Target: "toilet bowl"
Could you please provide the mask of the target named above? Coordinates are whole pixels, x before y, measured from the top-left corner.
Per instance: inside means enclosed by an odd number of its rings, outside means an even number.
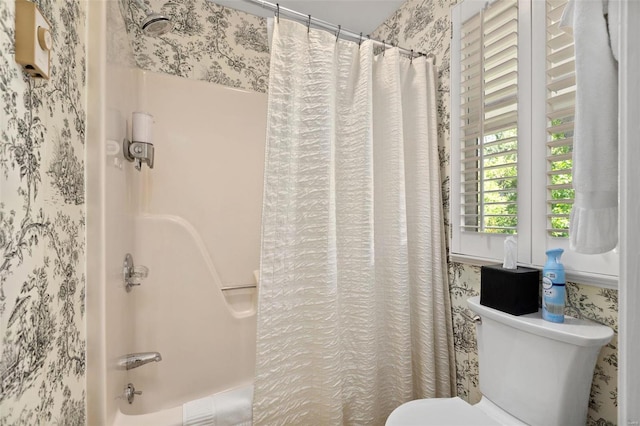
[[[386,426],[459,426],[502,425],[585,426],[588,406],[588,400],[594,368],[600,348],[611,340],[614,332],[608,327],[588,321],[567,317],[564,324],[552,323],[542,320],[540,313],[518,316],[514,316],[479,304],[479,296],[468,300],[468,307],[482,319],[476,325],[478,348],[481,401],[472,406],[459,398],[445,398],[423,399],[408,402],[395,409],[387,419]]]
[[[483,397],[478,404],[470,405],[458,397],[454,398],[439,398],[414,400],[402,405],[392,412],[386,422],[387,426],[494,426],[503,425],[518,426],[526,424],[505,412]]]

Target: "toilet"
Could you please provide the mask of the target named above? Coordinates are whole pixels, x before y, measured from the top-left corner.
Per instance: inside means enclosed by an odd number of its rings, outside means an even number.
[[[608,327],[584,320],[567,317],[562,325],[542,320],[540,312],[521,316],[515,316],[481,305],[478,296],[467,300],[469,308],[481,318],[476,321],[479,363],[479,380],[482,397],[479,403],[471,405],[457,397],[414,400],[404,404],[395,409],[387,419],[386,426],[463,426],[498,425],[585,426],[589,396],[595,364],[601,347],[609,342],[613,336],[613,331]]]

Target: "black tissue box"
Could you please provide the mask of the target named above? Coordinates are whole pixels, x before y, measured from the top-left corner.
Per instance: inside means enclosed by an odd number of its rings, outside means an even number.
[[[481,288],[480,303],[485,306],[493,308],[514,315],[522,315],[537,312],[539,304],[540,284],[540,271],[536,269],[517,267],[517,269],[506,269],[499,265],[491,265],[481,267]]]

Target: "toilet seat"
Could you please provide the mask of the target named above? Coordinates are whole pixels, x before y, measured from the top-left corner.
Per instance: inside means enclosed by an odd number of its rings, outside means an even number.
[[[453,398],[443,398],[423,399],[411,401],[402,405],[394,410],[388,418],[386,422],[386,426],[498,426],[502,423],[500,423],[488,415],[481,409],[475,406],[469,404],[458,397]]]

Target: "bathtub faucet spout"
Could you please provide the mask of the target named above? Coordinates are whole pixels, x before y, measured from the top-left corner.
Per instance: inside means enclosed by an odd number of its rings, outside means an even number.
[[[158,362],[162,360],[161,354],[158,352],[143,352],[139,353],[134,353],[128,354],[120,358],[118,362],[119,366],[124,368],[128,370],[139,367],[150,362]]]

